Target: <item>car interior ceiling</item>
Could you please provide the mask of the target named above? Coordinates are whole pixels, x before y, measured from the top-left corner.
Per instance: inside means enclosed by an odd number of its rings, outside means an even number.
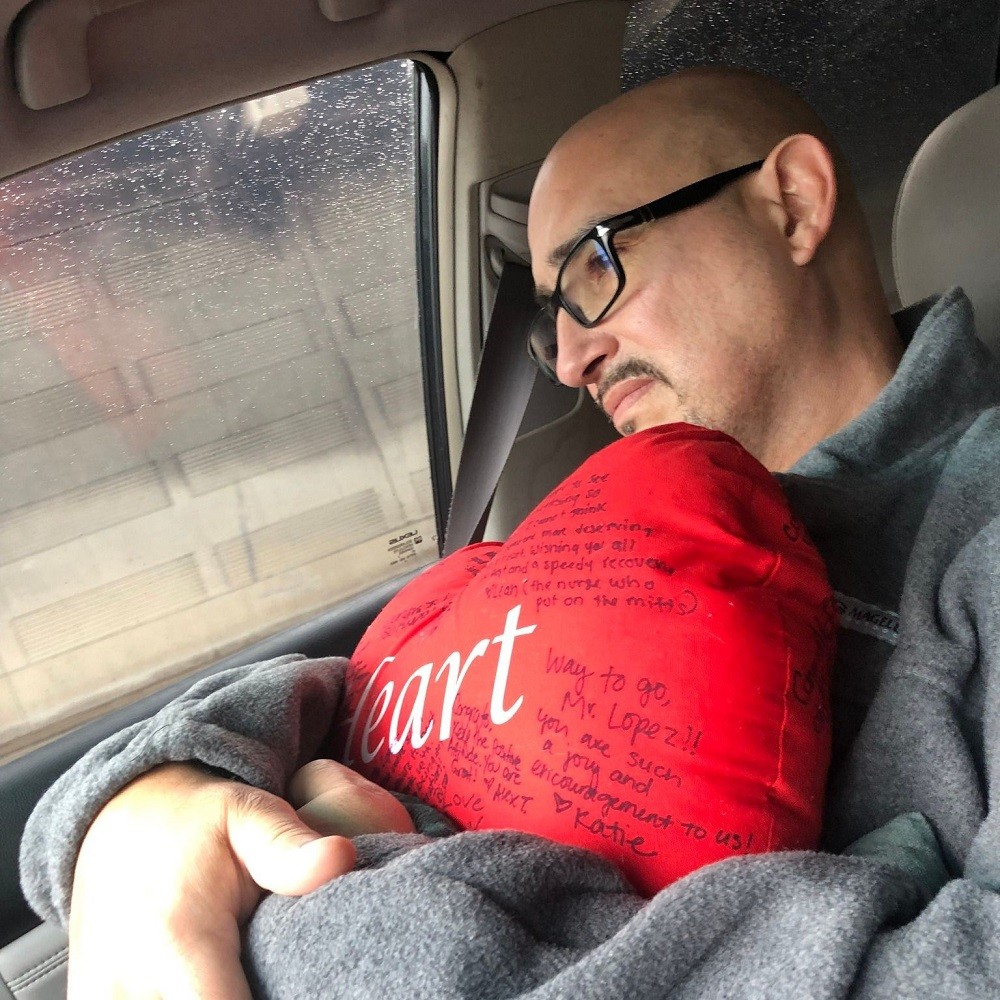
[[[439,150],[439,246],[441,329],[451,466],[455,472],[487,315],[498,277],[485,249],[492,211],[505,196],[524,202],[534,169],[556,137],[572,122],[619,91],[683,66],[722,60],[773,74],[796,88],[817,107],[847,151],[873,234],[886,287],[896,304],[907,304],[909,289],[925,290],[919,281],[897,281],[892,268],[892,220],[903,175],[922,141],[953,111],[996,86],[999,3],[946,4],[943,0],[910,0],[877,30],[869,4],[821,2],[808,6],[776,0],[749,5],[723,0],[584,0],[554,4],[549,0],[495,0],[488,4],[435,0],[375,0],[365,17],[334,19],[366,6],[314,0],[185,0],[103,3],[96,18],[89,3],[0,0],[7,72],[0,78],[0,179],[156,123],[401,53],[426,53],[439,83],[441,134],[454,137]],[[497,490],[487,534],[503,538],[543,494],[589,453],[612,438],[604,419],[575,392],[538,385]],[[17,890],[17,842],[28,812],[44,787],[97,740],[156,709],[187,681],[87,724],[65,738],[0,768],[0,795],[7,817],[0,843],[0,947],[34,924]],[[280,635],[210,669],[294,650],[315,654],[347,651],[402,579],[334,608],[318,622]],[[28,8],[61,7],[67,31],[30,23]],[[30,108],[79,87],[81,65],[88,91],[50,106]],[[950,193],[930,182],[913,196],[926,203]],[[59,60],[76,65],[75,75],[59,80]],[[511,257],[524,259],[524,247],[507,246]]]

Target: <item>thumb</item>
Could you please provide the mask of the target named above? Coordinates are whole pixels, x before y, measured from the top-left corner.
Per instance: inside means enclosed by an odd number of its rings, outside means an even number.
[[[236,786],[227,808],[227,831],[230,845],[236,858],[244,865],[253,881],[263,889],[283,895],[302,895],[351,870],[356,862],[356,853],[352,841],[340,836],[322,836],[303,822],[289,803],[263,790]]]

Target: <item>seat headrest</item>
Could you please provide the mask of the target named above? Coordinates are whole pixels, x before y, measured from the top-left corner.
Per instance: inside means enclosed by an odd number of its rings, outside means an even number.
[[[1000,184],[1000,86],[965,104],[942,122],[925,140],[912,161],[898,194],[893,231],[893,265],[900,296],[904,306],[953,285],[962,285],[974,305],[979,336],[1000,356],[1000,198],[996,195]]]

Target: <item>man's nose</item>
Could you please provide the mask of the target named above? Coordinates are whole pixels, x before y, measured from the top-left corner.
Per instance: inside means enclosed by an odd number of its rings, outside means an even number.
[[[560,308],[556,317],[557,348],[556,373],[560,382],[567,386],[578,387],[598,382],[604,361],[613,357],[618,348],[617,340],[605,323],[598,323],[595,327],[587,328],[578,323],[565,309]]]

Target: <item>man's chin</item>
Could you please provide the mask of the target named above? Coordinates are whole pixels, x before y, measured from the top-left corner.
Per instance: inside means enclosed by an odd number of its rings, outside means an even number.
[[[662,416],[645,418],[638,416],[629,419],[614,428],[623,436],[628,436],[637,432],[657,427],[662,427],[678,423],[684,423],[715,430],[709,423],[688,415],[671,415],[667,417]]]
[[[671,422],[669,419],[657,419],[640,414],[636,414],[623,421],[620,425],[612,424],[618,432],[623,436],[628,436],[640,431]]]
[[[671,414],[667,415],[652,413],[644,413],[640,411],[635,413],[622,421],[620,425],[612,424],[622,436],[628,436],[637,432],[683,420],[683,417]]]
[[[620,423],[616,423],[608,413],[594,400],[599,410],[617,432],[623,436],[629,436],[639,431],[680,421],[686,420],[685,416],[652,412],[656,408],[644,406],[645,401],[641,401],[637,406],[630,408],[633,412]],[[642,412],[646,410],[651,412]]]

